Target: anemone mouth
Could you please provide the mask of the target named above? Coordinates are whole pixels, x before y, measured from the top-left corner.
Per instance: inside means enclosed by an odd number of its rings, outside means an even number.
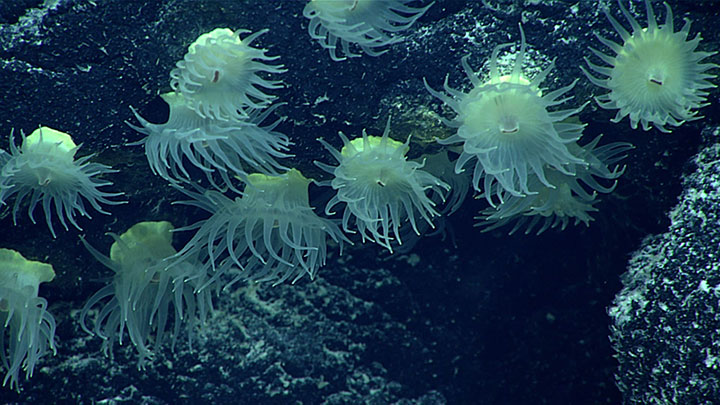
[[[650,88],[656,90],[663,86],[668,81],[667,73],[666,69],[661,66],[655,66],[648,69],[647,74],[647,80]]]
[[[520,121],[517,116],[511,115],[504,115],[499,118],[498,123],[498,128],[501,134],[517,134],[520,130]]]

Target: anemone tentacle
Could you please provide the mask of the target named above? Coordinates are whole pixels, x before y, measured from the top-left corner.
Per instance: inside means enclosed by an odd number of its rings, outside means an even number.
[[[622,0],[617,1],[623,15],[631,26],[632,32],[628,32],[608,11],[604,10],[606,16],[622,40],[622,45],[594,33],[599,41],[616,53],[612,56],[591,47],[591,52],[608,66],[603,66],[593,63],[589,58],[585,58],[588,67],[602,77],[595,76],[582,66],[581,68],[588,79],[597,86],[610,91],[594,98],[603,109],[617,110],[615,117],[610,120],[616,123],[629,116],[631,128],[637,129],[639,122],[645,132],[654,127],[663,132],[672,132],[667,126],[678,127],[685,122],[703,118],[697,113],[700,108],[707,106],[708,89],[716,87],[709,80],[716,77],[705,72],[719,65],[700,62],[715,53],[696,51],[701,39],[700,33],[688,41],[691,20],[686,20],[680,31],[674,31],[672,8],[665,2],[665,22],[659,26],[649,0],[645,0],[648,27],[643,28],[624,6]]]

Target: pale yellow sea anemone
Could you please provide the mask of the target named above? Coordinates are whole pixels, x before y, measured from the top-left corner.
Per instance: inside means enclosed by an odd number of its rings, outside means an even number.
[[[342,243],[348,241],[334,222],[318,216],[309,205],[308,187],[311,181],[303,176],[296,168],[280,175],[250,174],[241,196],[232,199],[216,191],[197,193],[177,188],[193,199],[182,203],[198,207],[210,213],[211,217],[179,230],[197,230],[192,238],[170,262],[183,261],[187,257],[202,257],[207,271],[213,274],[212,280],[218,279],[221,275],[236,272],[235,276],[225,287],[239,280],[247,280],[255,282],[268,281],[278,284],[288,280],[295,282],[306,275],[313,279],[319,268],[326,264],[328,240],[332,239],[342,247]]]
[[[489,203],[494,204],[490,190],[497,190],[495,194],[501,202],[505,191],[517,197],[535,193],[529,186],[529,178],[536,175],[538,182],[550,188],[554,186],[545,173],[551,169],[567,175],[573,175],[576,166],[586,163],[568,149],[568,145],[580,138],[584,125],[568,119],[578,113],[585,105],[562,110],[557,107],[571,98],[566,96],[576,82],[548,92],[540,86],[554,66],[554,62],[530,80],[523,73],[522,68],[526,55],[525,35],[521,27],[521,43],[510,75],[503,75],[498,67],[498,58],[500,50],[512,44],[503,44],[494,48],[489,64],[489,80],[482,81],[469,65],[466,56],[461,59],[462,65],[473,86],[469,93],[450,88],[446,77],[443,92],[435,91],[425,82],[427,90],[453,109],[458,114],[451,120],[443,120],[447,125],[458,129],[455,134],[438,142],[444,145],[461,143],[462,151],[456,163],[455,172],[462,172],[467,163],[474,164],[473,177],[473,187],[479,192],[483,191]],[[484,179],[482,190],[479,184]],[[501,187],[493,187],[497,182]]]
[[[391,241],[402,244],[400,226],[407,221],[416,234],[420,234],[416,221],[417,215],[434,228],[431,218],[440,215],[435,208],[435,202],[427,195],[434,191],[444,203],[444,195],[450,186],[422,169],[424,164],[407,160],[406,155],[409,149],[409,139],[404,143],[389,138],[390,119],[382,136],[368,136],[364,129],[362,135],[350,141],[344,134],[339,133],[344,145],[340,152],[323,140],[319,140],[338,162],[338,166],[332,166],[319,162],[314,163],[335,177],[331,180],[320,184],[332,186],[338,193],[328,202],[325,212],[332,215],[333,208],[339,204],[344,205],[342,224],[345,232],[351,232],[350,223],[352,219],[363,239],[373,241],[392,252]]]
[[[416,20],[422,16],[433,3],[423,7],[418,8],[407,6],[414,0],[312,0],[304,7],[303,15],[310,20],[308,31],[311,37],[319,42],[321,46],[329,51],[331,58],[335,61],[340,61],[350,57],[357,57],[361,55],[352,52],[350,44],[356,45],[369,55],[378,56],[388,51],[377,49],[403,40],[397,33],[409,28]],[[340,47],[342,54],[337,54]]]
[[[618,179],[624,171],[624,167],[619,167],[616,163],[625,157],[625,152],[633,148],[631,144],[623,142],[616,142],[597,147],[601,137],[599,136],[583,147],[576,144],[569,145],[574,154],[583,158],[586,164],[575,167],[575,175],[567,175],[551,168],[546,171],[547,178],[555,187],[549,187],[541,183],[536,175],[529,178],[529,189],[533,192],[525,196],[516,196],[506,193],[501,204],[483,210],[476,219],[480,220],[476,225],[488,231],[501,227],[507,224],[514,223],[509,232],[511,234],[524,227],[526,235],[537,227],[536,235],[550,228],[559,227],[562,231],[572,222],[576,225],[583,222],[587,227],[593,219],[591,214],[599,210],[593,206],[598,202],[597,193],[611,193],[614,189]]]
[[[47,310],[47,300],[38,296],[39,284],[50,281],[56,276],[51,265],[25,259],[20,253],[7,249],[0,249],[0,358],[6,374],[3,380],[3,386],[8,383],[18,391],[20,369],[24,370],[26,378],[30,378],[39,359],[50,349],[54,354],[56,350],[54,339],[56,324],[54,318]]]
[[[279,119],[266,125],[260,125],[280,104],[276,104],[264,110],[253,110],[244,120],[219,120],[202,117],[190,108],[186,99],[175,92],[171,92],[161,95],[171,108],[167,123],[154,124],[147,121],[132,109],[140,125],[138,126],[128,123],[133,129],[148,136],[134,144],[143,144],[148,162],[152,171],[170,182],[192,182],[191,167],[199,169],[215,188],[222,189],[229,188],[234,189],[235,177],[245,178],[249,172],[259,172],[269,174],[277,174],[287,169],[276,161],[290,156],[286,152],[291,144],[287,136],[274,130],[281,120]]]
[[[10,154],[0,151],[0,190],[0,204],[7,204],[9,198],[16,195],[12,210],[14,223],[24,198],[29,196],[28,214],[34,224],[35,220],[33,213],[37,205],[41,203],[47,224],[54,238],[56,234],[51,219],[54,210],[64,230],[68,229],[67,221],[76,228],[81,229],[76,220],[76,213],[91,218],[83,200],[87,201],[97,212],[108,214],[99,204],[119,204],[125,202],[109,200],[109,198],[122,195],[122,193],[108,193],[98,188],[113,184],[108,181],[97,179],[99,175],[115,172],[110,167],[89,161],[92,155],[75,158],[78,147],[68,134],[48,127],[40,127],[26,137],[23,135],[22,145],[18,148],[11,132],[10,139]]]
[[[114,272],[109,283],[94,294],[82,309],[80,316],[81,327],[88,333],[97,335],[104,340],[102,349],[106,355],[112,355],[112,349],[115,342],[122,344],[126,341],[125,332],[139,353],[138,367],[143,368],[147,362],[166,340],[169,334],[172,348],[183,331],[191,340],[197,327],[203,325],[212,307],[211,288],[199,289],[209,282],[200,265],[191,256],[169,268],[165,259],[177,253],[172,244],[172,224],[166,221],[155,222],[141,222],[134,225],[121,235],[110,234],[115,240],[110,249],[109,257],[99,252],[83,239],[81,240],[95,258]],[[100,307],[91,330],[86,324],[91,308]],[[171,320],[173,327],[168,327]]]
[[[187,99],[187,105],[201,116],[221,120],[237,119],[247,117],[249,110],[267,107],[275,97],[265,93],[263,89],[275,89],[281,87],[281,82],[268,80],[262,77],[259,73],[281,73],[286,71],[279,65],[270,65],[266,63],[279,58],[267,56],[265,49],[250,47],[252,42],[268,30],[262,30],[241,39],[240,35],[250,32],[246,30],[233,31],[227,28],[217,28],[210,32],[203,34],[190,45],[184,57],[171,72],[171,88]]]
[[[665,3],[666,14],[664,24],[658,26],[651,3],[645,0],[648,26],[643,29],[619,0],[618,4],[622,13],[632,27],[632,33],[628,32],[607,10],[605,14],[623,41],[622,45],[596,34],[597,38],[615,53],[614,57],[590,48],[595,55],[609,66],[599,66],[585,58],[590,69],[608,78],[595,77],[583,68],[585,74],[592,83],[611,91],[595,98],[602,108],[618,110],[612,121],[618,122],[628,115],[633,130],[641,123],[643,130],[649,130],[653,125],[662,132],[670,132],[666,125],[679,126],[684,122],[699,119],[698,109],[706,106],[707,89],[716,87],[707,80],[716,77],[705,72],[718,65],[699,62],[716,53],[695,51],[702,38],[698,35],[688,41],[691,22],[688,18],[680,31],[674,32],[672,9]]]

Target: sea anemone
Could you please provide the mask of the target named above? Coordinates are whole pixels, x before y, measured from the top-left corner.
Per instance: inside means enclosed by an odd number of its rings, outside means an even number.
[[[352,52],[349,44],[354,44],[360,47],[367,55],[376,56],[386,53],[387,49],[378,52],[378,48],[399,42],[403,38],[394,34],[407,29],[431,7],[433,3],[421,8],[406,6],[414,0],[311,0],[304,8],[303,15],[310,20],[308,31],[312,39],[317,40],[323,48],[327,48],[333,61],[340,61],[350,57],[359,57],[360,55]],[[343,51],[344,56],[338,56],[338,42]]]
[[[707,80],[716,77],[704,72],[718,66],[714,64],[700,64],[701,61],[716,52],[697,52],[696,48],[701,40],[700,34],[688,41],[691,22],[687,18],[682,30],[674,32],[672,9],[665,2],[666,14],[664,24],[658,26],[650,1],[645,0],[648,23],[647,28],[642,28],[619,0],[619,7],[632,28],[632,35],[605,9],[605,14],[623,41],[622,46],[597,34],[598,39],[615,53],[613,57],[590,47],[593,53],[610,67],[596,65],[586,58],[586,62],[591,69],[607,78],[597,78],[583,68],[585,74],[592,83],[610,92],[595,98],[602,108],[618,110],[612,121],[618,122],[628,115],[632,129],[636,129],[639,121],[646,132],[653,126],[663,132],[670,132],[666,125],[679,126],[684,122],[702,118],[696,110],[710,104],[706,102],[708,92],[703,90],[716,87]]]
[[[247,117],[249,110],[265,108],[275,97],[265,93],[263,89],[276,89],[281,87],[281,82],[264,79],[259,73],[281,73],[287,71],[280,65],[269,65],[265,63],[279,58],[267,56],[264,49],[250,47],[252,42],[269,30],[261,30],[241,40],[240,35],[250,32],[246,30],[233,31],[227,28],[217,28],[210,32],[203,34],[190,45],[184,57],[170,73],[172,89],[183,96],[187,102],[187,106],[201,116],[221,120],[237,119]]]
[[[530,189],[528,178],[534,174],[541,183],[548,187],[554,186],[545,176],[550,167],[563,174],[573,175],[575,165],[584,165],[583,160],[569,151],[568,144],[578,140],[585,125],[565,121],[582,110],[585,105],[572,109],[549,111],[554,107],[568,100],[564,95],[573,88],[575,82],[546,94],[540,85],[554,67],[554,61],[530,81],[523,76],[522,67],[526,53],[525,36],[521,26],[521,45],[510,74],[503,76],[498,68],[498,55],[500,50],[512,44],[505,44],[494,47],[490,61],[489,80],[483,83],[467,62],[468,56],[461,58],[462,65],[474,88],[467,94],[449,87],[447,75],[443,87],[448,94],[435,91],[425,82],[429,92],[450,106],[457,114],[453,120],[444,120],[448,126],[458,128],[457,133],[438,142],[444,145],[462,143],[462,151],[455,167],[456,172],[461,172],[467,163],[476,158],[473,174],[473,187],[480,192],[480,180],[484,177],[484,190],[491,190],[495,182],[500,183],[496,194],[501,202],[504,190],[515,196],[522,196],[536,192]],[[493,205],[491,193],[485,192],[486,198]]]
[[[339,134],[344,144],[341,151],[335,149],[322,139],[318,139],[338,162],[339,166],[332,166],[316,161],[316,165],[334,176],[333,180],[320,183],[331,187],[338,192],[327,204],[325,212],[330,215],[337,204],[345,203],[342,220],[343,228],[346,232],[350,232],[350,221],[354,217],[355,225],[363,239],[375,242],[392,252],[391,241],[396,240],[398,244],[402,244],[399,228],[404,221],[409,221],[415,234],[420,234],[416,222],[416,213],[433,228],[431,217],[440,215],[434,208],[435,204],[426,193],[431,190],[441,196],[449,189],[448,185],[429,173],[421,169],[424,164],[407,160],[406,154],[409,149],[409,139],[402,143],[390,138],[390,121],[389,118],[382,136],[368,136],[364,129],[361,136],[351,141],[341,132]]]
[[[105,354],[112,355],[112,346],[116,339],[122,346],[126,328],[131,341],[139,353],[138,368],[143,368],[148,360],[161,346],[167,334],[171,334],[171,347],[173,347],[182,331],[186,330],[191,340],[194,328],[203,324],[212,308],[210,289],[199,291],[199,287],[207,283],[207,278],[197,263],[189,259],[168,268],[165,259],[177,253],[172,244],[172,224],[163,221],[137,223],[122,235],[111,234],[115,240],[111,247],[109,258],[82,240],[86,247],[96,259],[115,273],[110,282],[94,294],[82,309],[80,317],[81,325],[86,332],[100,336],[104,340],[102,348]],[[103,304],[94,321],[93,330],[86,327],[86,320],[91,309],[99,304]],[[165,330],[170,317],[175,321],[171,333]]]
[[[238,275],[226,287],[241,279],[257,282],[271,281],[276,285],[290,279],[294,283],[305,275],[314,278],[319,268],[325,264],[327,253],[327,239],[332,239],[341,246],[347,239],[332,221],[318,216],[309,205],[308,188],[310,181],[294,168],[284,174],[275,176],[255,173],[248,176],[246,186],[241,196],[233,200],[216,191],[207,191],[201,194],[180,189],[193,199],[182,203],[202,208],[212,214],[210,218],[179,230],[198,229],[193,237],[174,258],[182,261],[185,257],[207,253],[206,268],[215,270],[214,280],[223,274],[239,269]]]
[[[141,126],[129,125],[137,131],[148,136],[135,144],[144,144],[147,158],[152,171],[170,182],[191,181],[191,176],[185,168],[187,162],[204,172],[209,181],[218,189],[224,188],[217,184],[212,174],[217,173],[223,181],[223,185],[234,189],[231,179],[235,176],[246,177],[248,171],[275,174],[286,169],[275,159],[290,157],[285,152],[291,143],[286,136],[273,130],[280,123],[280,119],[267,126],[259,126],[278,105],[262,111],[257,110],[250,112],[246,119],[226,121],[202,117],[189,107],[186,100],[177,93],[171,92],[161,96],[170,106],[169,120],[163,124],[151,124],[132,109]]]
[[[126,201],[114,201],[107,199],[124,193],[106,193],[98,188],[112,184],[111,182],[98,180],[95,176],[116,171],[102,164],[88,162],[92,155],[74,159],[75,153],[79,149],[68,134],[46,127],[40,127],[23,139],[21,147],[15,145],[13,133],[10,134],[10,154],[4,157],[5,163],[0,172],[0,203],[5,205],[11,196],[17,194],[13,207],[13,221],[17,225],[17,213],[24,198],[30,194],[30,201],[28,212],[30,219],[35,223],[33,212],[37,204],[42,202],[46,222],[53,236],[56,236],[51,219],[53,207],[64,229],[68,230],[66,219],[78,230],[82,230],[75,220],[76,211],[89,218],[83,199],[87,200],[94,209],[103,214],[110,214],[103,210],[100,204],[120,204]]]
[[[592,141],[582,147],[576,144],[569,145],[572,152],[583,159],[587,164],[575,167],[575,175],[567,175],[553,169],[546,170],[546,176],[555,187],[548,187],[533,175],[528,178],[528,187],[532,192],[525,196],[503,195],[503,202],[496,207],[492,207],[482,211],[477,219],[481,220],[476,226],[484,227],[483,231],[489,231],[514,222],[509,234],[513,233],[525,226],[527,235],[538,225],[537,235],[548,229],[560,227],[563,231],[572,220],[575,226],[583,222],[587,227],[593,219],[590,213],[599,211],[593,205],[599,201],[596,197],[598,192],[607,194],[613,192],[617,183],[617,179],[624,173],[624,169],[615,164],[625,157],[624,153],[634,147],[629,143],[617,142],[597,147],[602,136],[598,136]],[[602,185],[597,179],[613,182],[609,185]]]
[[[46,310],[48,301],[38,296],[39,284],[50,281],[56,276],[51,265],[25,259],[19,252],[0,248],[0,323],[3,329],[0,333],[0,358],[6,371],[3,387],[9,382],[12,387],[19,391],[19,375],[21,367],[25,372],[26,379],[31,378],[38,361],[49,349],[56,353],[54,338],[56,325],[53,316]]]

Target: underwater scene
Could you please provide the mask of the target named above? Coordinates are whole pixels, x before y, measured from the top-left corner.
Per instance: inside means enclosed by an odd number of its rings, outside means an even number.
[[[71,0],[0,0],[0,379],[1,404],[720,404],[720,0]]]

